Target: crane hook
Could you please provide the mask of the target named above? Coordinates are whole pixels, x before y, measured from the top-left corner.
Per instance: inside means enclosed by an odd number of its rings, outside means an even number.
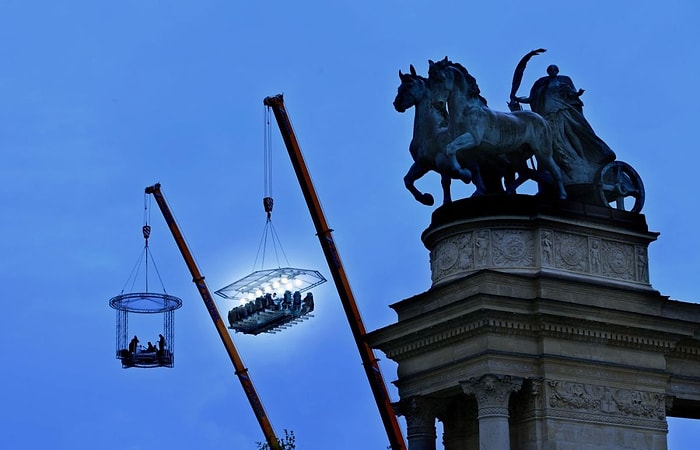
[[[270,220],[274,202],[272,197],[264,197],[263,199],[263,203],[265,211],[267,215],[267,219]]]

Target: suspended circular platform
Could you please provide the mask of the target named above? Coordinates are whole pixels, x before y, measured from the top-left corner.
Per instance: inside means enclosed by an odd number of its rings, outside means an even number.
[[[309,291],[302,297],[302,293],[327,281],[318,271],[314,270],[286,267],[257,271],[217,291],[216,294],[224,298],[246,302],[229,310],[228,317],[230,328],[242,333],[256,335],[262,333],[274,333],[299,323],[313,316],[314,303],[313,294]]]
[[[173,349],[174,337],[174,311],[182,306],[182,299],[166,294],[154,293],[128,293],[117,295],[109,300],[109,305],[117,311],[117,346],[116,357],[121,360],[122,368],[138,367],[142,368],[163,367],[174,367],[174,353]],[[136,314],[163,314],[163,333],[158,335],[158,339],[154,339],[155,345],[148,341],[148,346],[142,345],[136,335],[129,339],[128,325],[129,321],[129,313]]]
[[[182,306],[182,300],[172,295],[156,293],[130,293],[118,295],[110,299],[109,304],[113,309],[137,313],[161,313],[169,311],[174,311]]]

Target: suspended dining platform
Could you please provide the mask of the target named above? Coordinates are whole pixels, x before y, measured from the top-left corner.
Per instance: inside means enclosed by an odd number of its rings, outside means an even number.
[[[315,270],[285,267],[281,268],[255,271],[247,276],[217,291],[216,294],[224,298],[242,301],[240,305],[235,307],[228,312],[229,328],[241,333],[255,335],[262,333],[274,333],[299,323],[313,316],[314,304],[313,294],[307,291],[325,282],[325,277]]]

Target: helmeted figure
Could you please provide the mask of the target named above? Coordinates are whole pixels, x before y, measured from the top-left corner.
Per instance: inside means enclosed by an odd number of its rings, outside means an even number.
[[[583,103],[580,98],[584,91],[580,88],[577,92],[571,79],[567,76],[559,75],[559,68],[555,65],[550,65],[547,69],[548,76],[540,78],[533,84],[529,97],[518,97],[517,101],[530,104],[531,110],[543,116],[551,125],[553,134],[554,157],[558,165],[562,169],[566,184],[582,184],[591,182],[600,168],[615,159],[616,155],[603,140],[597,136],[583,114]]]

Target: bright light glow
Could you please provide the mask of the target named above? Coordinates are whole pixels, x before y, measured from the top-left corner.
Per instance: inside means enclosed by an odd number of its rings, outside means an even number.
[[[317,271],[290,267],[256,271],[241,279],[217,291],[216,294],[229,299],[238,299],[242,298],[253,300],[257,296],[263,295],[263,293],[273,293],[282,294],[287,290],[304,292],[326,281],[326,279]]]

